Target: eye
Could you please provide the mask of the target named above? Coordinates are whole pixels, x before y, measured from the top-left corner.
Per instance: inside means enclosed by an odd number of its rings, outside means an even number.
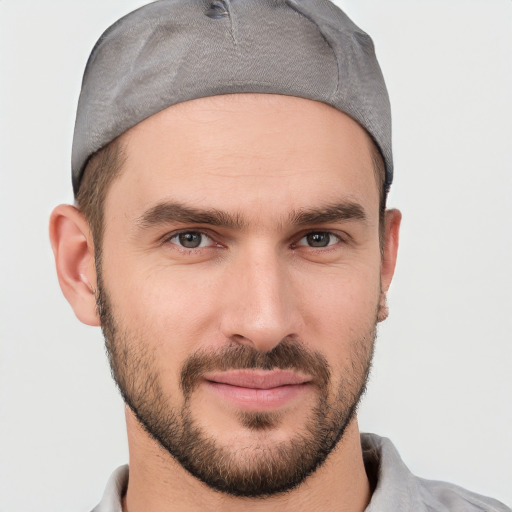
[[[212,239],[205,234],[200,232],[190,231],[175,234],[168,240],[172,243],[187,249],[194,249],[206,247],[212,244]]]
[[[300,239],[297,245],[300,246],[307,246],[315,248],[323,248],[328,247],[334,245],[340,241],[340,238],[336,235],[330,232],[311,232],[306,235]]]

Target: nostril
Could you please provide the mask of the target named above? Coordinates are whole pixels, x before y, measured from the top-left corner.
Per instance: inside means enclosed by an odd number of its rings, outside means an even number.
[[[220,19],[229,16],[229,12],[226,3],[222,0],[213,0],[205,14],[209,17],[213,19]]]

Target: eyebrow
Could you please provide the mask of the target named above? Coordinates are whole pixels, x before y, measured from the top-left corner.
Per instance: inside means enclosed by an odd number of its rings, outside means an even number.
[[[367,217],[364,209],[360,204],[349,201],[327,205],[320,208],[305,209],[294,212],[290,215],[290,222],[295,225],[301,226],[313,224],[323,224],[332,222],[351,221],[355,220],[366,221]]]
[[[164,224],[176,223],[193,224],[203,224],[215,226],[220,226],[232,229],[243,229],[245,224],[239,215],[233,215],[223,211],[211,208],[205,210],[188,206],[178,202],[166,202],[160,203],[146,211],[142,216],[137,219],[137,224],[143,228]]]
[[[242,230],[248,225],[240,214],[233,214],[213,208],[203,209],[189,206],[178,202],[171,201],[157,204],[142,214],[136,221],[137,225],[142,228],[149,228],[155,226],[174,223],[193,224],[201,224],[227,228],[235,230]],[[367,217],[364,209],[360,204],[349,201],[344,201],[339,203],[325,205],[319,208],[303,209],[292,211],[289,216],[289,221],[292,225],[301,226],[356,220],[365,221]]]

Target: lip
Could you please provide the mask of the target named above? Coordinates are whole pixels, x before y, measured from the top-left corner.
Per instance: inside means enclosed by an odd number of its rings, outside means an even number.
[[[255,411],[267,411],[285,406],[307,390],[311,384],[311,377],[287,370],[235,370],[225,372],[205,374],[203,383],[212,391],[223,399],[243,409]]]
[[[205,380],[215,383],[224,384],[238,387],[258,389],[269,389],[282,386],[303,384],[312,381],[311,377],[287,370],[232,370],[230,371],[215,373],[209,373],[204,376]]]

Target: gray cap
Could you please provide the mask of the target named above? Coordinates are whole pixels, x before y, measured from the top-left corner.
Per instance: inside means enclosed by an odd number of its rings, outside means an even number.
[[[391,115],[388,95],[371,38],[354,24],[339,8],[327,0],[159,0],[128,14],[106,30],[94,47],[85,70],[77,113],[72,152],[72,175],[74,192],[78,191],[83,172],[89,158],[97,151],[138,123],[171,105],[202,97],[233,93],[270,93],[301,97],[324,102],[346,113],[366,129],[380,150],[386,166],[386,185],[391,184],[393,172],[391,137]]]

